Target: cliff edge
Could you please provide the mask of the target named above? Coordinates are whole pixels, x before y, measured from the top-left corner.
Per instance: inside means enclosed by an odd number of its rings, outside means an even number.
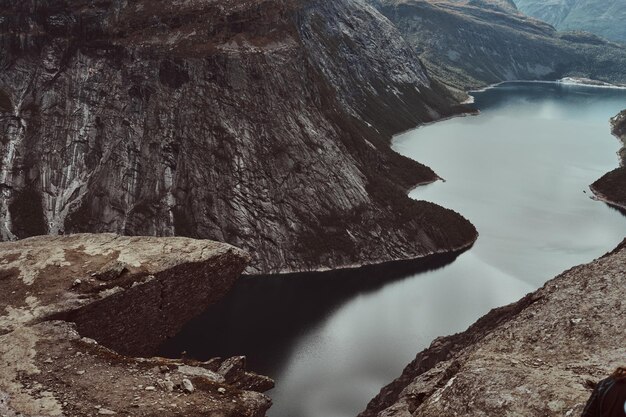
[[[484,416],[510,415],[555,417],[579,415],[591,392],[587,381],[597,381],[605,377],[618,366],[623,366],[626,336],[623,330],[623,301],[626,294],[626,239],[616,250],[589,264],[573,268],[550,281],[542,288],[511,305],[493,310],[462,333],[437,339],[411,363],[404,370],[401,376],[382,390],[359,417],[443,417],[459,415]]]
[[[164,339],[175,334],[191,318],[222,297],[230,288],[250,259],[243,251],[225,244],[182,238],[125,237],[109,234],[94,235],[82,234],[68,237],[34,237],[15,243],[0,243],[0,364],[0,414],[49,416],[68,415],[84,416],[103,415],[212,415],[261,417],[270,406],[272,401],[261,393],[273,386],[273,380],[245,371],[245,358],[213,359],[204,363],[156,358],[136,358],[129,355],[149,356]]]

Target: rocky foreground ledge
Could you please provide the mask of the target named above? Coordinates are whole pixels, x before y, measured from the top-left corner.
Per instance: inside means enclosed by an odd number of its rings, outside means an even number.
[[[539,416],[546,417],[579,416],[590,394],[587,381],[599,381],[620,365],[625,365],[624,301],[626,297],[626,239],[616,250],[589,264],[572,268],[516,303],[492,311],[462,333],[437,339],[411,363],[406,367],[401,376],[381,391],[359,417],[442,417],[462,415],[473,416]]]
[[[591,185],[591,189],[597,198],[615,207],[626,210],[626,168],[625,164],[626,158],[626,110],[624,110],[612,119],[611,118],[612,133],[621,140],[624,146],[620,151],[620,167],[608,173]]]
[[[109,234],[83,234],[64,237],[36,237],[13,243],[0,243],[0,396],[0,416],[78,416],[111,415],[140,416],[160,415],[261,417],[272,403],[262,392],[274,386],[272,379],[245,372],[245,358],[214,359],[207,362],[131,357],[150,355],[164,339],[175,334],[188,320],[225,295],[249,261],[249,255],[235,247],[209,241],[180,238],[126,237]]]

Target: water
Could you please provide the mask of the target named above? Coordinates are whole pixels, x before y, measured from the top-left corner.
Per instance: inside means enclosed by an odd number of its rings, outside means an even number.
[[[477,227],[481,236],[474,247],[454,260],[443,258],[418,267],[424,270],[415,274],[409,265],[348,273],[298,275],[289,277],[250,278],[241,281],[228,299],[188,325],[182,333],[164,347],[163,354],[177,355],[182,349],[195,358],[247,354],[250,368],[275,378],[278,386],[268,394],[275,400],[269,417],[355,417],[382,387],[400,374],[403,367],[438,336],[462,331],[492,308],[513,302],[564,270],[592,260],[613,248],[626,236],[626,218],[604,204],[591,199],[588,185],[618,164],[619,143],[610,133],[608,119],[626,107],[626,91],[542,83],[509,83],[474,95],[481,116],[457,118],[416,129],[394,138],[394,149],[433,168],[445,181],[412,190],[410,197],[432,201],[462,213]]]

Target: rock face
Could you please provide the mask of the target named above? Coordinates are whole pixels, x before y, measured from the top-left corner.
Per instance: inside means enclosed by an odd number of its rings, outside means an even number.
[[[611,120],[613,134],[623,142],[624,146],[620,151],[621,160],[620,167],[608,173],[591,185],[591,189],[599,199],[621,209],[626,210],[626,169],[625,165],[626,157],[626,109]]]
[[[605,377],[618,366],[624,366],[626,335],[623,330],[623,303],[626,296],[626,240],[615,251],[589,264],[573,268],[549,282],[542,288],[514,304],[493,310],[463,333],[437,339],[410,364],[399,378],[383,389],[360,416],[365,417],[405,417],[470,415],[475,416],[579,416],[590,394],[588,380],[597,381]]]
[[[582,30],[590,32],[614,41],[626,42],[626,29],[624,22],[626,18],[626,3],[620,0],[553,0],[549,1],[541,0],[515,0],[517,7],[524,13],[554,25],[558,30]]]
[[[274,386],[272,379],[245,372],[245,358],[215,359],[202,363],[158,358],[140,359],[120,355],[150,355],[163,340],[180,330],[183,324],[226,293],[249,261],[249,256],[240,250],[225,244],[181,238],[130,237],[103,234],[29,238],[16,243],[0,243],[0,349],[0,414],[49,416],[62,415],[92,416],[98,414],[151,415],[212,415],[261,417],[272,403],[262,392]],[[193,392],[185,388],[185,379],[194,387]]]
[[[394,23],[408,42],[412,44],[432,76],[445,83],[462,91],[508,80],[560,79],[567,76],[589,78],[615,83],[626,84],[626,50],[623,46],[608,42],[594,35],[577,32],[558,32],[550,25],[525,16],[510,8],[496,7],[485,2],[466,2],[447,0],[374,0],[380,11]]]
[[[411,258],[468,246],[476,237],[476,230],[458,214],[428,203],[412,202],[405,194],[409,187],[438,179],[430,169],[395,153],[389,149],[390,134],[460,111],[449,93],[427,75],[413,50],[377,10],[358,1],[285,0],[247,1],[184,0],[174,4],[160,0],[52,1],[10,0],[0,12],[0,188],[0,234],[4,240],[49,233],[112,232],[128,235],[176,235],[225,241],[248,250],[253,256],[248,273],[269,273],[355,265]]]

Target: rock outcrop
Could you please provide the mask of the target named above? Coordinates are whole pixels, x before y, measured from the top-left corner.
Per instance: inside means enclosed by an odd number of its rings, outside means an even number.
[[[168,337],[178,332],[184,323],[221,298],[230,288],[250,259],[246,253],[226,244],[182,238],[124,237],[108,234],[93,235],[81,234],[68,237],[34,237],[15,243],[0,243],[0,364],[0,415],[54,416],[63,415],[83,416],[120,414],[133,416],[158,415],[211,415],[261,417],[272,403],[262,392],[274,386],[271,379],[245,371],[245,358],[214,359],[207,362],[153,358],[135,358],[128,355],[149,356]]]
[[[431,75],[440,81],[463,92],[503,81],[520,80],[555,80],[569,76],[595,79],[612,83],[626,84],[626,48],[622,45],[609,42],[590,33],[572,32],[557,32],[551,25],[526,16],[509,7],[494,7],[492,0],[479,2],[447,0],[371,0],[397,27],[400,32],[415,49]]]
[[[551,24],[560,30],[584,30],[614,41],[626,43],[626,27],[624,23],[626,16],[626,3],[620,0],[554,0],[550,1],[540,0],[515,0],[517,7],[524,13]]]
[[[401,376],[381,391],[360,417],[443,417],[459,415],[478,416],[536,416],[555,417],[579,415],[590,393],[590,383],[602,379],[618,366],[624,366],[626,335],[623,330],[624,320],[624,299],[626,295],[626,239],[616,250],[589,264],[573,268],[550,281],[542,288],[511,305],[493,310],[463,333],[437,339],[410,364],[406,367]]]
[[[626,117],[626,109],[611,120],[612,130],[613,134],[625,145],[620,151],[620,167],[606,174],[590,187],[597,198],[609,204],[622,210],[626,210]]]
[[[438,179],[430,169],[393,152],[389,147],[390,134],[461,111],[447,90],[429,78],[414,51],[381,13],[360,1],[282,0],[242,1],[187,0],[174,3],[158,0],[55,1],[9,0],[0,12],[0,234],[4,240],[49,233],[112,232],[128,235],[186,236],[224,241],[248,250],[253,258],[247,273],[270,273],[340,267],[405,259],[466,247],[476,239],[476,230],[460,215],[429,203],[411,201],[406,195],[407,188]]]

